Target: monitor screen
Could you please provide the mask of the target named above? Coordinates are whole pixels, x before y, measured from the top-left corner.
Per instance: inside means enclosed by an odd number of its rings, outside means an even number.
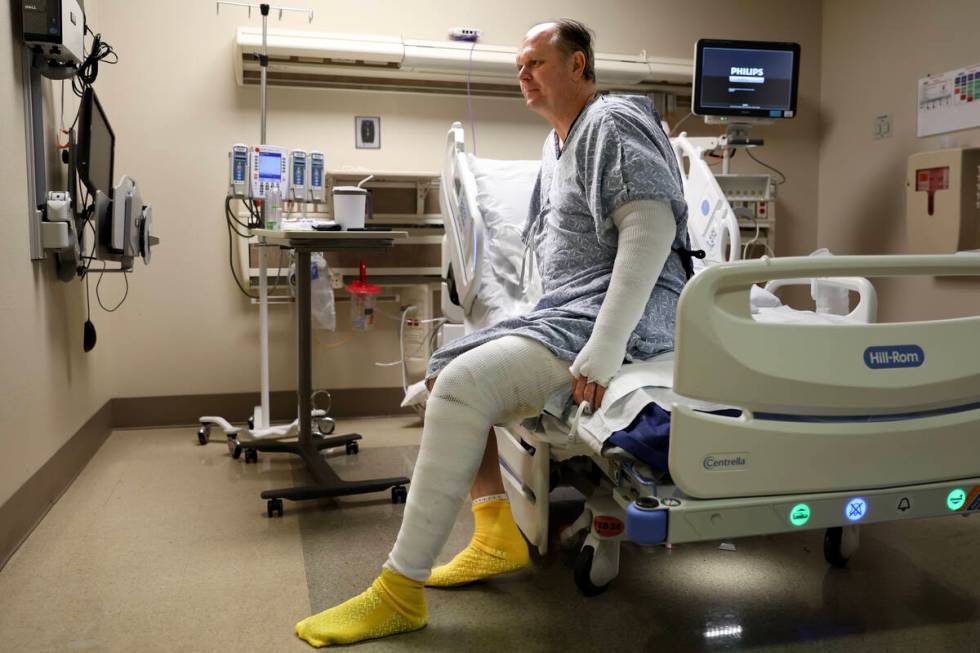
[[[760,118],[793,118],[796,111],[800,46],[794,43],[780,43],[701,39],[696,45],[694,88],[692,103],[693,114],[708,116],[740,116]]]
[[[112,194],[115,137],[93,88],[89,87],[84,92],[80,108],[78,146],[79,150],[77,163],[79,176],[89,192],[93,195],[99,190],[111,198]]]
[[[274,152],[267,152],[263,151],[259,153],[259,165],[258,167],[260,179],[269,180],[274,180],[278,181],[281,177],[281,168],[282,158],[281,154]]]

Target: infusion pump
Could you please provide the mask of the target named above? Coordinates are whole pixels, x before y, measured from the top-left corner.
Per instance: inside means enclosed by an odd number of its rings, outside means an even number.
[[[230,166],[229,175],[229,197],[248,197],[247,189],[249,182],[249,147],[244,144],[234,144],[229,153],[229,162]]]
[[[265,199],[267,190],[273,187],[277,187],[281,198],[286,198],[289,185],[289,179],[287,175],[288,153],[286,149],[281,147],[268,145],[258,145],[252,147],[249,152],[250,196],[254,199]]]
[[[309,175],[309,184],[310,200],[314,202],[323,202],[325,198],[324,173],[324,156],[323,152],[315,151],[310,152]]]
[[[282,147],[267,145],[250,146],[245,144],[234,144],[229,151],[229,196],[239,198],[264,199],[268,190],[276,185],[283,200],[318,203],[325,201],[325,177],[324,154],[320,151],[307,151],[299,149],[288,150]]]
[[[289,155],[289,165],[290,175],[288,199],[296,201],[305,201],[307,198],[307,154],[305,150],[293,149]]]

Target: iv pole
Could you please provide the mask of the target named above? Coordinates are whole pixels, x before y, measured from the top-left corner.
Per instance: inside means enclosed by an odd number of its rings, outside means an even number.
[[[270,428],[270,407],[269,338],[268,305],[267,244],[265,239],[260,239],[258,250],[259,276],[260,346],[261,389],[260,406],[255,407],[249,430],[261,430]],[[267,145],[267,69],[268,65],[267,42],[267,24],[270,10],[277,11],[280,21],[284,12],[298,12],[306,14],[308,22],[313,22],[314,10],[285,7],[272,7],[266,3],[256,4],[219,0],[216,3],[216,14],[220,15],[220,9],[222,5],[246,7],[250,19],[253,9],[259,9],[262,19],[262,51],[258,56],[260,68],[260,145]],[[211,423],[219,424],[232,441],[240,430],[221,418],[209,417],[201,417],[201,429],[198,434],[200,444],[206,444]]]

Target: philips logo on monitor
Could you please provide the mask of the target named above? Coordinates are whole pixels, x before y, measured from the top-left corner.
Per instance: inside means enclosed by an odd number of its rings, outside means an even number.
[[[740,471],[748,466],[748,458],[746,453],[731,453],[729,454],[710,454],[703,459],[702,464],[705,470],[709,471]]]
[[[760,67],[736,67],[734,66],[730,68],[729,83],[752,83],[763,84],[766,82],[764,69]]]
[[[867,366],[872,369],[910,368],[922,366],[925,359],[924,351],[918,345],[897,345],[891,346],[868,347],[864,352],[864,361]]]

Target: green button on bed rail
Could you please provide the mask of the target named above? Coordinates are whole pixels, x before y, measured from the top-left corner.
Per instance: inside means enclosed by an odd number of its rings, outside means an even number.
[[[789,519],[792,525],[799,527],[804,525],[810,520],[810,508],[807,504],[801,503],[794,506],[791,510],[789,515]]]
[[[963,507],[966,500],[966,492],[960,488],[955,488],[947,495],[947,506],[950,511],[956,511]]]

